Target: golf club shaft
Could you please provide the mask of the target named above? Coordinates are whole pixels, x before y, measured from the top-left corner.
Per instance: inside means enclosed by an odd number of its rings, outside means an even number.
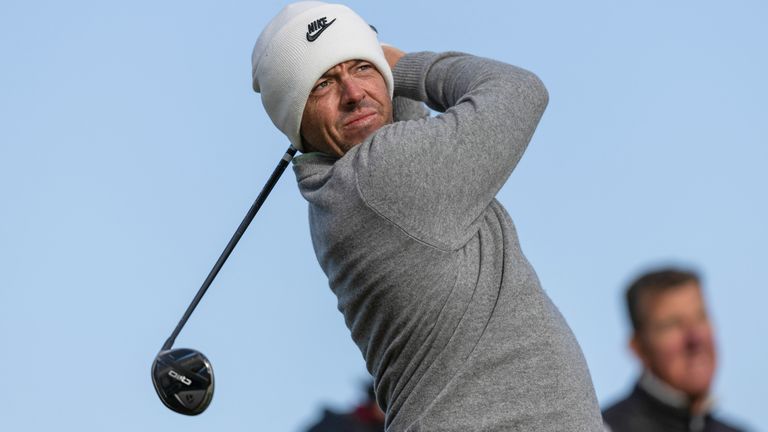
[[[166,341],[161,350],[169,350],[173,345],[176,338],[187,321],[224,264],[262,205],[293,157],[296,153],[296,149],[290,146],[285,153],[243,220],[239,226],[210,272],[173,332]]]

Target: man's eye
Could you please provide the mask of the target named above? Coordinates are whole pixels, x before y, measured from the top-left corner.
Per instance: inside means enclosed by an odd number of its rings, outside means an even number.
[[[313,89],[313,91],[315,91],[320,90],[325,88],[330,84],[328,80],[324,80],[326,81],[322,81],[316,85]]]
[[[365,63],[358,66],[358,70],[361,71],[365,71],[371,68],[372,66],[369,64]]]

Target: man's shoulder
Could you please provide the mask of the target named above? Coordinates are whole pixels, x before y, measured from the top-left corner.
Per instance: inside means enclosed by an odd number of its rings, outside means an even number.
[[[602,411],[604,423],[609,426],[612,431],[616,432],[637,431],[656,430],[658,427],[655,420],[656,416],[650,411],[649,406],[640,399],[636,391],[634,391],[622,399],[615,402]]]
[[[639,431],[656,430],[661,426],[657,422],[663,413],[670,414],[658,404],[650,403],[642,397],[642,393],[636,389],[622,399],[614,402],[602,411],[604,423],[614,432]],[[707,432],[745,432],[745,429],[735,425],[727,423],[718,417],[709,414],[707,421]]]
[[[707,431],[718,432],[745,432],[746,430],[739,426],[733,424],[725,423],[722,419],[714,417],[710,417],[710,420]]]
[[[614,402],[602,411],[602,415],[605,421],[610,424],[621,420],[632,414],[636,414],[638,410],[637,402],[633,399],[631,395],[627,395],[626,397]]]

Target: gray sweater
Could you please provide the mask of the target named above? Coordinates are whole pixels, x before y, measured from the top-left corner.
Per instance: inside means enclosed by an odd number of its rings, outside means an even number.
[[[575,338],[556,307],[541,288],[535,272],[522,254],[512,220],[495,197],[520,159],[548,102],[547,91],[536,76],[513,66],[458,53],[423,53],[406,54],[394,70],[396,96],[423,102],[441,114],[435,117],[421,116],[409,108],[405,117],[421,117],[384,126],[338,160],[316,152],[297,157],[294,167],[301,193],[309,203],[309,220],[314,250],[352,335],[374,377],[377,400],[386,411],[388,431],[602,431],[601,418],[586,364]]]

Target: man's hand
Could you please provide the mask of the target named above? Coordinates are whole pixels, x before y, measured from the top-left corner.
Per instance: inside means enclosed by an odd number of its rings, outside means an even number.
[[[390,67],[390,68],[394,70],[396,64],[406,53],[401,50],[394,47],[390,45],[382,44],[382,49],[384,53],[386,59]]]

